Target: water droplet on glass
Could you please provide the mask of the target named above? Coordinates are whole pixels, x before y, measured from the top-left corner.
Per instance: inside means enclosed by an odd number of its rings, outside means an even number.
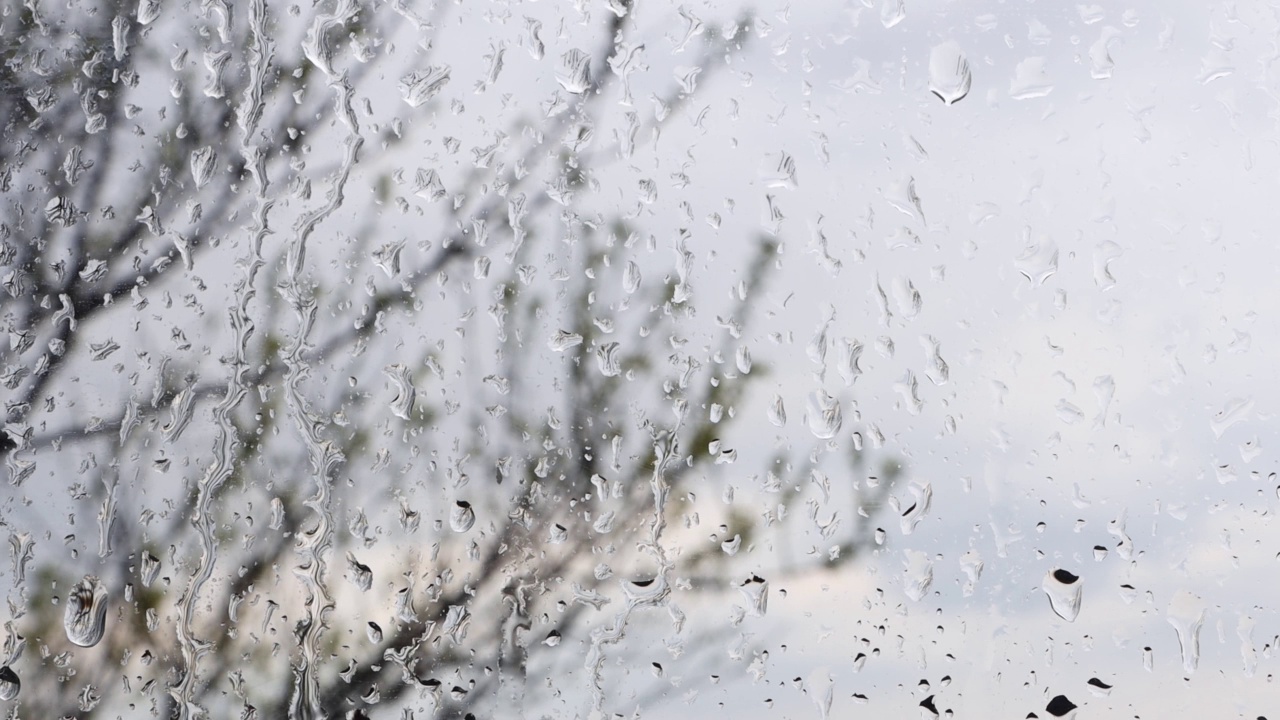
[[[764,185],[769,188],[795,189],[798,185],[796,177],[796,167],[794,158],[786,152],[781,152],[774,156],[770,156],[766,162],[768,163],[760,174]]]
[[[927,594],[933,579],[933,569],[932,562],[928,555],[924,552],[912,550],[905,550],[907,560],[903,575],[904,592],[908,598],[914,601],[919,601]]]
[[[392,381],[396,394],[391,403],[391,411],[394,416],[410,421],[416,397],[416,391],[412,383],[409,367],[397,363],[384,367],[384,373]]]
[[[767,610],[769,584],[766,579],[753,575],[738,588],[747,602],[746,612],[753,617],[763,616]]]
[[[213,148],[206,146],[193,151],[190,158],[192,175],[197,189],[203,188],[212,178],[216,168],[217,154]]]
[[[1184,671],[1190,674],[1196,670],[1199,660],[1199,633],[1204,619],[1206,606],[1200,598],[1188,591],[1184,590],[1177,593],[1171,601],[1167,613],[1167,619],[1176,631],[1181,651]]]
[[[972,596],[976,588],[976,584],[980,578],[984,568],[984,563],[979,554],[973,550],[968,550],[960,559],[961,570],[966,575],[966,582],[962,589],[962,593],[966,597]]]
[[[154,581],[161,569],[161,561],[150,552],[144,551],[142,555],[140,567],[140,576],[141,582],[144,587],[150,587]]]
[[[15,699],[20,692],[21,684],[20,677],[7,665],[0,667],[0,701],[6,701]]]
[[[821,720],[825,720],[829,717],[834,698],[835,684],[828,668],[821,667],[812,671],[804,682],[804,686],[811,699],[818,707]]]
[[[1026,235],[1027,244],[1022,253],[1015,261],[1015,266],[1018,271],[1035,285],[1041,285],[1058,270],[1059,250],[1055,242],[1046,236],[1041,236],[1032,242],[1029,231]]]
[[[885,199],[891,206],[919,223],[924,223],[925,219],[921,201],[916,189],[914,177],[909,176],[890,183],[884,194]]]
[[[361,591],[366,592],[371,589],[373,580],[373,574],[370,567],[360,562],[353,553],[348,552],[346,558],[350,579]]]
[[[1072,717],[1077,706],[1073,703],[1064,695],[1058,695],[1051,699],[1046,707],[1046,711],[1052,716],[1056,718],[1065,718]]]
[[[906,16],[906,11],[903,0],[883,0],[881,7],[880,16],[882,24],[886,29],[894,27],[902,21]]]
[[[619,352],[620,344],[617,342],[609,342],[601,345],[596,348],[596,357],[598,366],[602,375],[606,377],[618,377],[621,373]]]
[[[561,544],[567,541],[568,537],[568,529],[559,524],[553,524],[548,531],[548,542],[553,545],[557,544]]]
[[[370,642],[376,645],[382,643],[384,635],[382,629],[377,623],[371,621],[367,623],[367,635]]]
[[[71,589],[67,601],[64,616],[64,627],[69,641],[81,647],[91,647],[100,642],[105,633],[107,612],[109,601],[107,590],[101,581],[95,576],[89,575]]]
[[[853,385],[857,378],[862,372],[859,362],[863,351],[863,346],[859,341],[843,338],[836,343],[837,359],[837,369],[847,387]]]
[[[405,75],[400,81],[399,88],[402,98],[412,107],[419,107],[434,98],[450,80],[451,70],[449,65],[429,66],[428,68]]]
[[[913,497],[913,501],[905,509],[901,508],[897,498],[891,498],[891,504],[900,511],[900,529],[905,536],[911,534],[931,508],[932,494],[932,486],[928,483],[918,483],[914,482],[909,486],[909,491]]]
[[[786,413],[782,397],[776,393],[768,409],[768,417],[770,422],[777,427],[784,427],[786,423]]]
[[[943,358],[941,354],[940,343],[936,338],[930,335],[926,335],[919,338],[926,352],[926,367],[925,374],[936,386],[946,385],[949,381],[949,365]]]
[[[1052,608],[1054,612],[1068,622],[1074,622],[1079,613],[1082,600],[1082,585],[1080,577],[1062,569],[1055,569],[1047,573],[1042,583],[1042,587],[1049,599]]]
[[[572,49],[561,56],[561,67],[556,76],[557,82],[568,92],[575,94],[584,94],[591,85],[590,68],[590,55],[578,49]]]
[[[416,196],[431,202],[436,202],[446,197],[447,191],[437,170],[433,169],[419,168],[415,174],[413,189]]]
[[[1051,93],[1054,87],[1047,76],[1046,67],[1046,59],[1042,57],[1030,57],[1018,64],[1015,71],[1015,75],[1010,84],[1009,95],[1015,99],[1032,99],[1046,96]]]
[[[468,531],[474,524],[475,520],[475,515],[474,511],[469,503],[465,501],[457,501],[450,514],[450,526],[452,530],[459,533]]]
[[[929,90],[948,105],[952,105],[965,97],[970,91],[972,80],[969,64],[957,41],[948,41],[933,48],[930,55],[929,70],[930,75]]]
[[[839,432],[842,426],[842,413],[839,401],[821,390],[810,393],[807,404],[806,420],[810,430],[818,439],[831,439]]]
[[[162,8],[160,0],[140,0],[136,17],[138,23],[142,25],[147,25],[155,21],[159,16]]]
[[[736,555],[741,545],[741,536],[736,533],[732,539],[723,541],[721,544],[721,548],[724,553],[731,556]]]
[[[559,330],[555,334],[549,341],[549,346],[551,350],[558,352],[562,352],[568,349],[579,345],[583,342],[583,338],[580,334]]]
[[[1220,438],[1233,425],[1247,418],[1254,405],[1253,398],[1234,398],[1225,402],[1222,408],[1211,417],[1210,426],[1216,438]]]

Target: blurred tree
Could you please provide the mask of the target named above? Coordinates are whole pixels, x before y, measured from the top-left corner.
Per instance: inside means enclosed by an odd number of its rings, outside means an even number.
[[[586,669],[600,709],[605,655],[640,608],[664,606],[676,623],[672,644],[689,637],[671,595],[684,580],[692,593],[733,587],[727,557],[680,551],[668,528],[701,480],[737,456],[720,443],[755,369],[741,337],[777,247],[767,235],[710,282],[736,282],[734,305],[716,310],[717,328],[695,322],[687,231],[677,231],[670,263],[651,230],[657,186],[643,181],[620,210],[606,167],[634,159],[694,94],[698,75],[724,65],[747,36],[748,20],[713,29],[682,10],[675,42],[702,48],[669,88],[652,81],[629,2],[576,10],[592,30],[553,30],[554,17],[510,17],[510,8],[413,10],[402,0],[365,7],[343,0],[324,10],[281,2],[117,5],[86,0],[63,7],[7,1],[0,17],[0,191],[0,314],[10,341],[0,353],[5,423],[0,443],[11,491],[3,506],[13,557],[2,694],[18,688],[19,716],[320,717],[432,706],[459,718],[475,707],[532,702],[525,693],[556,693],[528,677],[555,664]],[[96,602],[77,583],[95,576],[106,591],[103,640],[76,648],[63,628],[69,605]],[[724,540],[749,538],[762,521],[737,510]],[[652,90],[653,120],[632,111],[633,77]],[[846,560],[868,540],[862,523],[833,542]],[[780,456],[767,472],[803,478],[815,465]],[[571,637],[585,648],[574,656],[549,649]],[[878,508],[888,483],[854,501]],[[572,45],[589,34],[599,46],[590,53]],[[554,83],[531,69],[555,63]],[[507,67],[516,52],[534,62]]]

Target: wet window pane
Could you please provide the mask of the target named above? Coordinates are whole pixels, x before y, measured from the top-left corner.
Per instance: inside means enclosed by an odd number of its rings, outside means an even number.
[[[0,704],[8,717],[296,718],[969,717],[1264,717],[1275,714],[1277,478],[1270,365],[1280,346],[1272,297],[1278,15],[1261,3],[842,2],[684,3],[589,0],[526,3],[395,0],[5,3],[0,4],[0,488],[0,531],[10,556],[0,567]]]

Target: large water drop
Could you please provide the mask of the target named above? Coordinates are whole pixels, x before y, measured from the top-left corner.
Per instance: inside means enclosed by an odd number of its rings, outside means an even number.
[[[7,665],[0,668],[0,700],[4,701],[13,700],[19,694],[21,686],[21,681],[17,674]]]
[[[95,576],[89,575],[73,587],[68,597],[64,617],[64,627],[69,641],[81,647],[91,647],[99,643],[105,634],[106,618],[109,601],[107,590],[101,581]]]
[[[1042,587],[1049,599],[1052,608],[1054,612],[1068,622],[1074,622],[1079,613],[1082,599],[1082,584],[1079,577],[1063,569],[1054,569],[1047,574],[1043,580]]]
[[[426,103],[436,96],[450,80],[451,74],[451,68],[447,65],[428,67],[420,71],[416,71],[405,76],[400,80],[399,87],[402,98],[412,107],[418,107]]]
[[[1181,650],[1184,671],[1188,673],[1194,672],[1198,666],[1199,656],[1199,634],[1205,613],[1205,604],[1200,598],[1185,590],[1176,594],[1170,603],[1167,613],[1167,620],[1175,629]]]
[[[739,588],[747,602],[747,613],[754,617],[763,616],[767,610],[768,594],[769,586],[767,580],[758,576],[753,576],[744,582]]]
[[[452,530],[459,533],[468,531],[474,525],[475,519],[475,515],[474,511],[469,503],[465,501],[458,501],[452,510],[450,516],[450,526]]]
[[[818,439],[831,439],[838,433],[842,425],[842,413],[839,401],[822,391],[815,391],[809,396],[807,405],[806,420],[811,431]]]
[[[957,42],[948,41],[933,48],[930,55],[929,70],[930,74],[929,89],[945,103],[950,106],[962,99],[969,93],[972,81],[971,73],[968,61]]]

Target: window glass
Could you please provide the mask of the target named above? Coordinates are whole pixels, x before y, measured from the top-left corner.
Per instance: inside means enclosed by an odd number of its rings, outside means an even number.
[[[0,261],[0,531],[11,557],[0,568],[0,704],[8,717],[470,718],[797,717],[1274,717],[1276,642],[1277,389],[1266,385],[1280,342],[1273,298],[1279,16],[1264,2],[1064,4],[1039,0],[816,0],[812,2],[461,1],[4,0],[0,11]]]

